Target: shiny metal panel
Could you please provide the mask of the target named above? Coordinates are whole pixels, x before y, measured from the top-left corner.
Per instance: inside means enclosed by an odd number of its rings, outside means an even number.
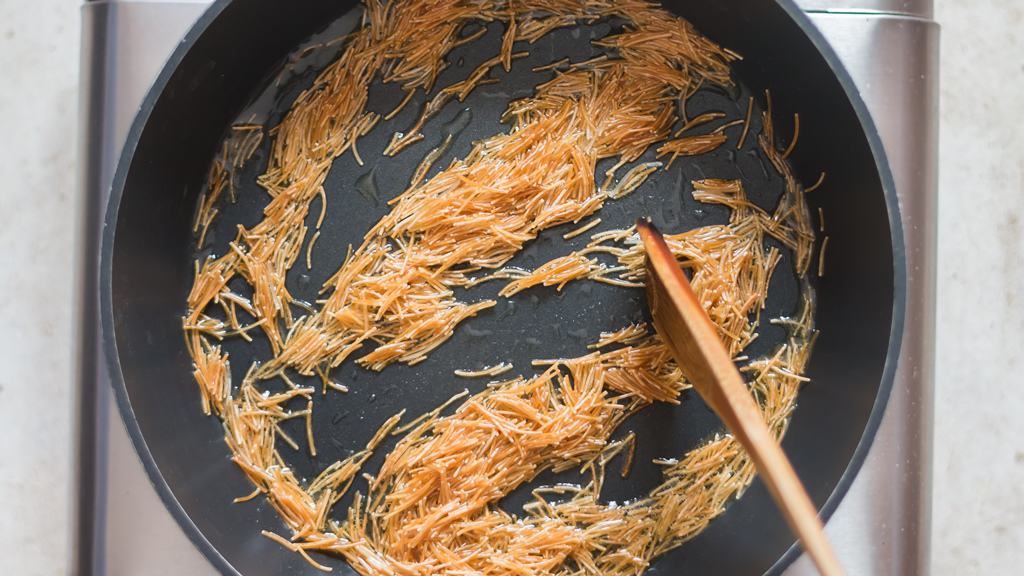
[[[933,8],[934,0],[794,0],[804,11],[811,12],[854,13],[900,15],[929,19],[933,17]]]
[[[930,557],[932,416],[933,412],[937,158],[938,67],[939,33],[938,24],[914,18],[845,14],[811,14],[814,22],[833,45],[858,87],[878,128],[892,169],[899,201],[906,249],[908,299],[903,340],[892,393],[878,433],[860,473],[826,528],[848,573],[893,576],[928,574]],[[803,557],[790,569],[792,574],[814,574],[812,565]]]
[[[934,351],[935,223],[938,28],[930,19],[931,0],[798,0],[839,54],[858,87],[876,123],[891,164],[900,204],[908,270],[908,303],[903,344],[891,398],[877,435],[860,473],[826,527],[849,574],[906,576],[928,573],[930,509],[931,425]],[[141,101],[171,51],[206,6],[207,0],[107,0],[83,5],[82,195],[84,252],[81,264],[81,387],[79,533],[76,549],[77,574],[148,576],[217,574],[183,533],[150,484],[114,406],[97,351],[88,342],[97,340],[95,275],[98,233],[113,172],[126,134]],[[815,574],[811,563],[803,556],[784,573],[791,576]]]
[[[102,148],[94,143],[94,137],[102,132],[104,121],[104,80],[107,74],[103,43],[107,30],[101,9],[83,8],[82,16],[80,66],[81,93],[79,107],[78,185],[80,193],[73,204],[78,215],[76,235],[84,241],[78,251],[75,271],[76,297],[72,304],[72,314],[76,322],[75,361],[79,378],[75,389],[77,412],[73,428],[76,432],[74,461],[73,526],[69,563],[73,574],[90,574],[102,572],[101,555],[96,554],[104,533],[104,522],[101,505],[105,489],[99,471],[102,467],[107,425],[106,404],[99,404],[100,387],[106,392],[108,387],[99,371],[106,363],[98,361],[100,355],[97,325],[98,311],[98,243],[102,204],[98,190],[103,185],[102,172],[109,169],[109,159],[104,156]]]
[[[76,498],[77,529],[71,570],[78,576],[200,576],[217,574],[200,552],[192,545],[156,494],[130,441],[118,412],[101,358],[98,310],[98,251],[102,221],[114,171],[128,131],[143,98],[176,44],[209,3],[205,1],[93,1],[82,5],[82,88],[80,144],[80,173],[83,251],[81,259],[79,316],[80,326],[79,362],[78,491]]]

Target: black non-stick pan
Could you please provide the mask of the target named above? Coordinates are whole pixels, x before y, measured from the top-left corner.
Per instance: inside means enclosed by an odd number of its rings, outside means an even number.
[[[265,169],[267,139],[237,177],[238,203],[225,205],[203,248],[197,249],[191,225],[212,159],[232,123],[254,119],[272,127],[333,54],[331,43],[297,61],[298,50],[316,37],[335,37],[358,24],[359,7],[353,2],[310,0],[281,2],[218,0],[187,35],[149,93],[128,138],[114,182],[102,245],[101,291],[104,344],[122,415],[156,490],[191,539],[223,574],[249,576],[318,573],[298,556],[260,535],[261,529],[284,532],[279,518],[262,499],[235,505],[231,500],[252,490],[230,459],[219,420],[203,415],[180,328],[196,256],[223,253],[237,226],[256,223],[268,198],[254,180]],[[829,238],[825,276],[813,278],[820,334],[784,445],[824,517],[832,513],[857,472],[884,411],[900,341],[904,296],[902,241],[893,186],[876,131],[848,75],[818,32],[791,0],[720,0],[664,3],[714,41],[745,56],[734,67],[737,93],[703,89],[690,102],[690,114],[716,109],[744,116],[748,93],[764,104],[764,89],[770,89],[781,146],[787,145],[794,111],[801,118],[800,140],[789,161],[805,184],[827,171],[826,184],[808,197],[812,213],[825,212]],[[419,366],[394,365],[376,374],[349,363],[334,373],[352,392],[319,397],[314,425],[320,450],[317,458],[292,452],[290,464],[304,477],[361,447],[385,418],[404,408],[412,415],[425,412],[465,387],[478,391],[486,382],[454,378],[451,371],[508,361],[525,368],[533,358],[581,355],[598,334],[644,317],[641,291],[578,282],[559,293],[552,289],[530,289],[462,324],[453,337]],[[497,121],[510,99],[527,95],[542,77],[530,69],[566,55],[578,60],[590,55],[589,39],[608,32],[609,23],[598,23],[545,36],[495,84],[480,87],[463,103],[452,103],[425,128],[426,140],[392,158],[380,154],[392,132],[408,126],[424,99],[421,93],[403,112],[359,142],[364,167],[348,154],[336,160],[325,184],[330,199],[328,217],[313,253],[313,270],[297,264],[287,279],[293,295],[312,301],[319,286],[387,208],[385,201],[402,191],[423,155],[447,132],[456,132],[453,144],[437,167],[467,153],[473,140],[507,129]],[[726,220],[724,208],[694,202],[690,181],[704,177],[743,178],[753,201],[769,208],[782,190],[782,181],[756,150],[752,137],[742,151],[728,146],[656,173],[638,192],[603,209],[604,228],[624,226],[646,214],[664,231],[675,232]],[[702,534],[655,561],[650,573],[751,574],[780,573],[800,552],[762,485],[758,481]],[[654,405],[622,426],[638,434],[637,463],[684,454],[721,427],[697,396],[687,394],[681,406]],[[497,23],[479,42],[451,53],[441,86],[460,78],[497,51],[502,31]],[[603,497],[619,501],[642,494],[659,482],[657,467],[637,465],[627,480],[610,480]],[[511,263],[531,267],[568,251],[561,227],[546,231]],[[791,315],[798,304],[799,283],[791,272],[776,274],[765,316]],[[267,358],[269,350],[227,342],[237,383],[252,358]],[[368,108],[386,113],[404,96],[396,86],[373,85]],[[783,338],[782,329],[764,323],[749,355],[765,353]],[[501,285],[477,287],[466,299],[492,298]],[[342,574],[352,573],[340,558],[317,558]],[[524,501],[516,492],[502,504],[512,512]],[[789,253],[779,269],[793,270]],[[375,185],[368,191],[366,174],[372,170]],[[540,483],[561,479],[545,474]]]

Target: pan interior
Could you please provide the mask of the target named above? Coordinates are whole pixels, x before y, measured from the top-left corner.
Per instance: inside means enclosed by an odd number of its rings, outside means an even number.
[[[261,528],[281,533],[283,526],[264,501],[232,506],[231,500],[252,490],[230,461],[218,421],[203,416],[179,329],[195,257],[223,253],[237,226],[258,223],[268,198],[255,179],[266,167],[268,139],[237,175],[237,203],[224,203],[202,251],[196,251],[190,220],[213,153],[231,124],[254,121],[273,127],[336,51],[336,44],[296,57],[304,48],[344,33],[358,22],[356,10],[324,19],[324,13],[301,6],[280,25],[291,32],[290,57],[271,54],[232,66],[227,46],[217,71],[191,91],[178,87],[203,57],[187,55],[148,119],[124,186],[112,267],[113,317],[125,387],[138,427],[164,481],[204,537],[240,574],[318,573],[299,558],[259,535]],[[703,89],[687,102],[687,115],[724,110],[732,119],[745,116],[747,97],[771,88],[782,146],[792,132],[792,110],[801,112],[801,140],[791,160],[808,185],[825,169],[829,185],[810,197],[811,209],[824,208],[831,238],[825,277],[815,280],[821,336],[807,373],[815,380],[803,393],[784,445],[819,506],[836,486],[861,436],[879,386],[892,312],[892,258],[886,209],[877,172],[862,130],[830,70],[782,10],[752,7],[735,13],[691,7],[679,11],[712,39],[747,56],[736,68],[737,93]],[[600,333],[645,319],[641,292],[581,280],[561,290],[538,287],[509,298],[496,297],[503,282],[486,283],[459,295],[466,302],[495,297],[498,305],[461,324],[452,338],[417,366],[393,365],[377,374],[348,362],[332,374],[351,391],[318,397],[314,425],[319,451],[317,459],[301,451],[286,455],[300,477],[310,478],[325,466],[361,448],[383,420],[405,408],[412,416],[428,411],[461,390],[481,391],[488,379],[459,379],[451,372],[510,361],[518,374],[532,375],[531,359],[581,356]],[[450,133],[454,140],[430,174],[468,153],[473,141],[509,129],[498,120],[510,100],[526,96],[551,73],[531,70],[566,56],[577,62],[596,55],[589,40],[610,33],[615,22],[600,22],[548,34],[529,47],[530,57],[515,61],[510,72],[492,71],[498,83],[480,86],[463,103],[452,102],[422,130],[427,138],[392,158],[381,154],[393,133],[409,127],[427,97],[419,92],[404,110],[359,141],[362,166],[349,153],[336,160],[325,184],[329,208],[308,271],[301,258],[288,276],[288,287],[297,298],[314,302],[319,288],[388,208],[386,202],[405,189],[422,157]],[[770,211],[785,186],[750,138],[739,151],[730,144],[656,172],[636,193],[605,205],[598,230],[628,227],[639,215],[648,215],[666,233],[727,221],[727,209],[693,200],[691,180],[706,178],[741,178],[752,201]],[[776,562],[793,540],[762,486],[758,483],[697,538],[657,560],[651,570],[712,570],[722,573],[762,573]],[[637,433],[636,466],[625,480],[611,473],[602,495],[611,502],[640,497],[662,479],[651,459],[679,456],[722,428],[700,399],[687,392],[680,407],[656,403],[627,421],[616,434]],[[480,40],[453,51],[438,86],[456,82],[498,51],[503,28],[493,24]],[[589,233],[568,241],[561,237],[575,225],[547,229],[509,264],[529,269],[586,244]],[[785,249],[763,313],[765,318],[794,315],[800,294],[789,251]],[[226,340],[236,383],[252,361],[270,358],[269,346],[258,338],[255,344]],[[232,2],[202,34],[231,35],[225,22],[246,18],[265,28],[272,15]],[[377,83],[371,89],[369,109],[386,115],[405,95],[396,86]],[[748,353],[752,358],[772,350],[786,334],[764,321]],[[797,39],[774,43],[733,29],[755,30],[745,15],[760,10],[773,40],[788,32]],[[507,511],[517,512],[529,493],[526,486],[502,502]],[[542,475],[534,485],[581,481],[575,474]],[[371,473],[394,444],[391,439],[366,466]],[[799,54],[805,74],[795,76],[786,54]],[[286,422],[284,431],[301,438],[302,423]],[[311,208],[310,228],[320,211],[318,200]],[[349,574],[342,560],[324,561]],[[219,49],[215,40],[192,51]],[[336,516],[349,504],[346,498],[335,509]],[[755,112],[751,133],[761,128]]]

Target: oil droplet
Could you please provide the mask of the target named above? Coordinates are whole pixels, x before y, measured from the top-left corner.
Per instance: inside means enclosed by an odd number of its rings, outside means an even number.
[[[756,149],[748,149],[746,153],[757,160],[762,172],[764,178],[769,180],[770,176],[765,164],[764,160],[761,156]]]
[[[379,205],[379,193],[375,177],[376,165],[366,173],[358,177],[354,184],[356,189],[365,199],[372,201],[375,205]]]
[[[499,319],[503,319],[508,317],[514,315],[515,311],[515,302],[511,300],[507,300],[506,305],[502,312],[499,315]]]
[[[666,230],[671,230],[677,227],[681,224],[681,216],[683,209],[680,196],[673,194],[669,194],[665,196],[661,206],[661,214],[663,225]]]
[[[472,337],[477,338],[489,336],[493,334],[492,330],[483,329],[479,330],[474,328],[470,325],[466,325],[465,330],[468,335]]]
[[[452,120],[444,124],[442,127],[446,133],[451,135],[453,139],[462,133],[468,126],[471,122],[473,118],[472,110],[468,107],[462,109]]]

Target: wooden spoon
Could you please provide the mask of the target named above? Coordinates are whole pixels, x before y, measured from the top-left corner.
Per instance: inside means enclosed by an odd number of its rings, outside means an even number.
[[[794,532],[823,576],[841,576],[843,571],[825,534],[816,509],[782,449],[767,427],[759,408],[719,337],[716,328],[698,301],[689,283],[660,233],[647,221],[639,220],[636,227],[647,253],[647,298],[657,332],[669,346],[681,369],[697,391],[745,448]]]

